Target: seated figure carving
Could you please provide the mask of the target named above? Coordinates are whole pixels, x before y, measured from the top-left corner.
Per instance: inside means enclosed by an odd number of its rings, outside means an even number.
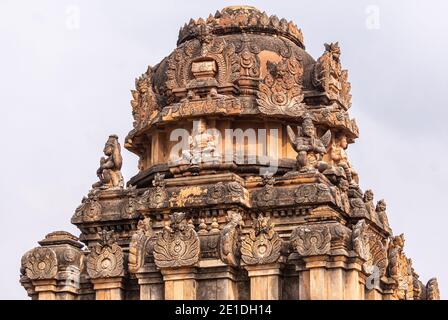
[[[100,162],[100,166],[97,171],[97,175],[100,180],[91,186],[96,189],[123,188],[124,184],[123,177],[121,173],[122,159],[120,147],[118,140],[118,136],[114,135],[110,135],[106,143],[103,151],[106,156],[101,158]]]

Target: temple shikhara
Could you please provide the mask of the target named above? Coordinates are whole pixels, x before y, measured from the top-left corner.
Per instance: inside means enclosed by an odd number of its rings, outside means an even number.
[[[306,52],[301,30],[293,23],[248,6],[226,7],[207,18],[192,19],[180,29],[177,46],[171,54],[137,78],[132,95],[133,128],[121,143],[123,147],[140,158],[135,176],[125,182],[121,173],[122,162],[120,139],[114,135],[108,136],[97,171],[98,178],[74,212],[71,221],[80,231],[79,238],[63,230],[50,233],[22,257],[20,282],[32,299],[69,299],[80,300],[103,299],[149,300],[172,299],[316,299],[429,300],[440,299],[436,278],[422,283],[406,253],[404,236],[394,234],[388,222],[386,201],[375,201],[373,190],[363,190],[362,176],[348,158],[347,149],[357,139],[359,132],[355,120],[350,117],[351,97],[347,71],[341,67],[341,50],[337,42],[323,45],[321,56],[315,59]]]

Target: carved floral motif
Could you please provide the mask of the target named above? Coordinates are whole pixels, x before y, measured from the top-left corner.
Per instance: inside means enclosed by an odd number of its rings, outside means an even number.
[[[116,239],[112,231],[107,231],[103,230],[100,234],[101,239],[99,244],[93,247],[87,259],[87,271],[90,277],[94,279],[101,278],[109,278],[123,276],[124,274],[124,257],[122,249],[116,242]]]
[[[156,265],[160,268],[178,267],[185,266],[192,266],[199,260],[200,246],[198,236],[192,225],[187,223],[185,213],[176,212],[171,215],[171,222],[170,226],[165,227],[163,231],[159,233],[154,248],[154,256]]]
[[[242,260],[249,265],[274,263],[278,261],[281,253],[282,241],[274,229],[274,225],[271,223],[270,218],[259,215],[259,218],[253,220],[253,226],[249,234],[245,237],[241,248]]]
[[[310,225],[308,226],[302,225],[294,229],[291,235],[291,242],[293,246],[300,255],[305,257],[308,256],[322,255],[330,253],[331,243],[331,234],[328,226],[324,225]]]
[[[28,278],[32,280],[49,279],[55,278],[57,274],[58,270],[58,263],[56,253],[52,249],[44,247],[39,247],[32,250],[25,254],[22,261],[22,265],[24,266],[25,274]]]

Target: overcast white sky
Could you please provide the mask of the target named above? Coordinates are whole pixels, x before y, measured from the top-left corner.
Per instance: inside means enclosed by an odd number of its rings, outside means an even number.
[[[0,198],[0,248],[2,253],[0,279],[0,299],[25,299],[27,294],[19,284],[20,256],[51,231],[66,230],[78,235],[77,229],[70,224],[70,218],[96,177],[95,173],[104,143],[110,133],[117,133],[122,140],[132,126],[130,91],[134,85],[134,78],[159,61],[175,48],[179,27],[191,18],[205,17],[223,7],[239,3],[223,1],[93,1],[65,0],[43,1],[1,0],[0,5]],[[406,236],[405,252],[414,259],[414,266],[424,282],[433,276],[438,276],[442,297],[448,297],[446,238],[448,219],[446,210],[447,146],[448,131],[445,124],[448,113],[444,95],[447,91],[448,65],[447,18],[448,2],[441,0],[369,1],[278,0],[274,1],[244,1],[267,12],[295,21],[304,34],[307,51],[316,58],[323,52],[323,42],[340,41],[343,66],[349,69],[353,98],[351,113],[357,120],[360,128],[360,138],[349,150],[352,161],[359,173],[362,189],[373,188],[377,200],[386,198],[390,222],[396,234],[404,232]],[[123,173],[127,180],[137,172],[137,158],[125,150]],[[371,17],[379,12],[379,25]]]

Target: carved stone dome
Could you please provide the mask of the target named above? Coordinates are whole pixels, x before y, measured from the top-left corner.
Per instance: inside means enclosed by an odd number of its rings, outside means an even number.
[[[287,145],[286,124],[299,124],[305,115],[312,117],[322,133],[331,127],[344,133],[350,143],[358,136],[358,130],[354,121],[349,118],[347,111],[350,106],[350,84],[347,79],[347,71],[342,69],[339,59],[340,51],[338,44],[326,45],[324,53],[317,61],[305,51],[302,34],[295,24],[274,15],[270,16],[253,7],[245,6],[227,7],[204,19],[191,20],[180,29],[177,46],[172,53],[155,66],[148,69],[136,82],[136,89],[132,91],[133,101],[134,128],[127,137],[125,147],[140,156],[141,162],[140,171],[148,170],[154,166],[168,163],[168,155],[171,144],[162,145],[162,139],[167,140],[174,129],[183,128],[192,131],[192,121],[201,119],[206,127],[211,124],[223,133],[225,129],[246,127],[248,118],[255,130],[262,128],[269,129],[279,127],[282,135],[278,145]],[[295,156],[293,151],[282,151],[281,158],[293,160]],[[222,121],[231,121],[232,125],[226,124]]]

